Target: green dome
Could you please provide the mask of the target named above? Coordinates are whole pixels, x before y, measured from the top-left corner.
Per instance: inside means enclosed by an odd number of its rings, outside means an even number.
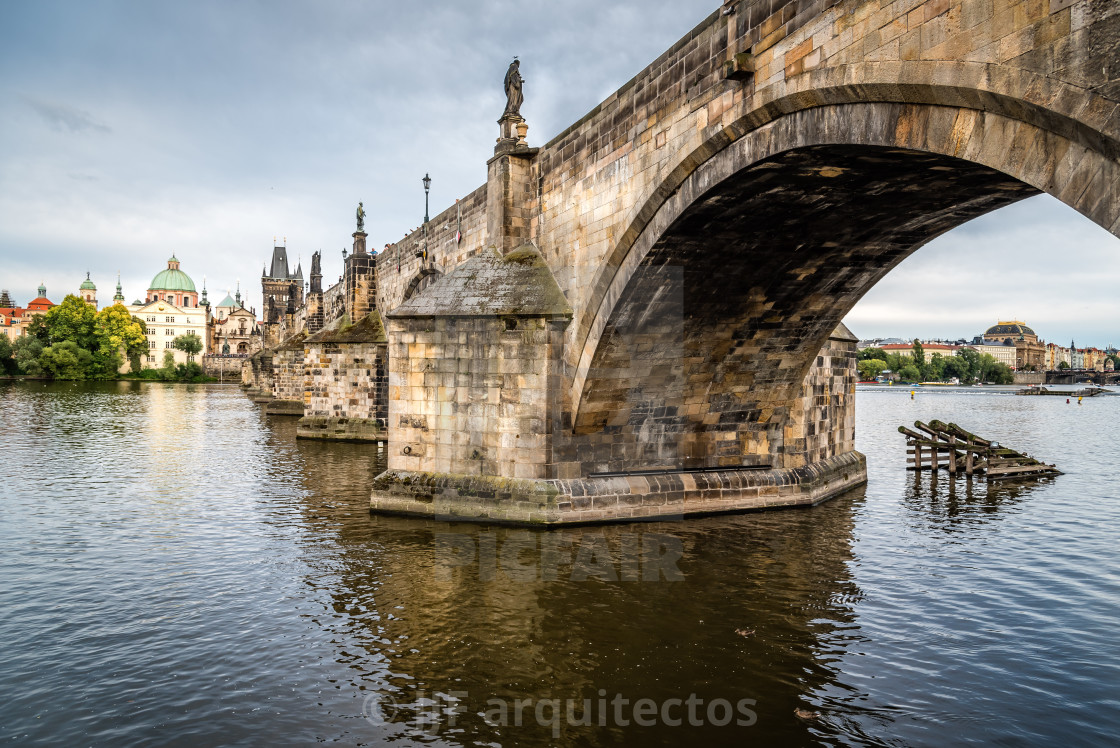
[[[89,273],[87,273],[87,278],[82,282],[80,286],[80,290],[96,290],[96,286],[90,279]]]
[[[179,269],[179,262],[174,255],[168,261],[168,268],[157,274],[149,286],[149,290],[160,291],[171,291],[192,292],[196,291],[193,281],[186,273]]]

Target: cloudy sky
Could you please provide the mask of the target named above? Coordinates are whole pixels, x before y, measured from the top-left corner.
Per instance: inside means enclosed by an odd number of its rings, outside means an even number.
[[[432,214],[482,184],[504,102],[500,81],[513,54],[522,58],[530,141],[540,145],[592,108],[717,7],[719,0],[527,0],[251,2],[15,1],[0,3],[0,284],[25,304],[43,280],[53,301],[75,290],[89,270],[104,301],[110,300],[119,270],[126,298],[138,298],[173,251],[198,284],[204,275],[214,301],[238,281],[259,309],[259,276],[276,236],[309,268],[311,252],[322,248],[327,281],[341,271],[341,249],[349,244],[356,201],[364,200],[371,246],[392,242],[422,221],[422,175],[432,173]],[[1048,197],[1038,197],[970,223],[920,250],[870,292],[847,320],[859,336],[973,336],[1000,317],[1024,318],[1046,339],[1092,345],[1118,344],[1120,241]]]

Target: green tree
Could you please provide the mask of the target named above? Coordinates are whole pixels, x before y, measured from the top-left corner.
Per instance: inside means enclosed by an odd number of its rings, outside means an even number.
[[[926,364],[924,348],[919,339],[915,338],[912,345],[912,356],[915,367],[921,370]]]
[[[13,357],[20,370],[32,377],[42,376],[43,372],[39,359],[45,345],[37,336],[25,335],[17,339],[13,347]]]
[[[9,374],[14,373],[16,369],[16,364],[13,358],[13,350],[11,342],[7,335],[0,335],[0,373]]]
[[[95,329],[96,312],[92,306],[75,295],[67,295],[61,304],[51,308],[43,315],[48,337],[48,341],[51,345],[65,341],[74,342],[78,347],[90,351],[96,350],[98,345]]]
[[[857,356],[858,361],[877,359],[885,359],[886,353],[880,348],[869,347],[862,350],[858,351]]]
[[[122,304],[118,303],[101,310],[95,317],[95,332],[98,342],[98,358],[105,375],[112,376],[120,369],[120,355],[127,356],[133,364],[132,369],[136,371],[140,353],[147,350],[147,340],[145,336],[145,325],[130,314]]]
[[[35,314],[32,318],[25,331],[25,336],[29,336],[34,337],[41,341],[44,345],[49,344],[49,331],[46,324],[46,314]]]
[[[980,361],[981,355],[978,351],[973,348],[966,347],[959,350],[957,354],[965,363],[967,367],[967,377],[962,377],[962,381],[972,381],[980,379],[981,367]]]
[[[964,358],[958,355],[944,357],[942,368],[942,376],[945,378],[957,378],[960,382],[965,383],[971,380],[968,363]]]
[[[921,377],[920,372],[914,364],[910,363],[898,371],[899,375],[904,382],[917,382]]]
[[[857,365],[862,379],[869,380],[876,378],[882,371],[889,368],[886,361],[881,359],[868,359],[870,360],[859,361]]]
[[[923,368],[922,375],[925,380],[934,381],[938,381],[944,378],[944,361],[945,357],[940,354],[935,352],[930,357],[929,361]]]
[[[43,372],[57,379],[78,380],[86,378],[93,367],[93,354],[89,351],[79,347],[74,341],[66,340],[43,349],[39,359]]]
[[[201,338],[196,334],[192,333],[177,336],[172,343],[172,347],[176,349],[184,352],[191,356],[199,354],[202,351],[203,345]]]
[[[1065,370],[1070,368],[1070,364],[1069,363],[1065,361],[1061,361],[1058,365],[1058,369],[1061,370]]]

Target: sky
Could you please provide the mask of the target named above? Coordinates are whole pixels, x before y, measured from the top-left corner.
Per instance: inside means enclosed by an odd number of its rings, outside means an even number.
[[[322,249],[325,284],[341,273],[342,249],[350,245],[356,203],[363,200],[371,248],[394,242],[423,221],[423,175],[431,174],[431,215],[483,184],[505,98],[500,84],[511,57],[520,56],[530,143],[540,146],[599,103],[718,7],[720,0],[493,0],[411,3],[364,0],[190,2],[37,0],[0,3],[0,285],[24,305],[43,281],[56,303],[90,272],[102,304],[111,300],[119,270],[127,302],[140,297],[173,252],[200,287],[204,277],[213,302],[239,281],[249,303],[260,309],[260,274],[276,238],[309,272],[311,252]],[[1023,318],[1046,340],[1101,346],[1120,341],[1116,280],[1120,278],[1120,241],[1048,196],[1039,196],[973,221],[923,247],[872,289],[845,320],[858,336],[971,338],[1000,318]]]

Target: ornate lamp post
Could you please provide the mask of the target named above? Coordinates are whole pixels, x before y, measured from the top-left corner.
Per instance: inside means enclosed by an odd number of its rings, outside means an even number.
[[[423,244],[422,259],[426,262],[428,258],[428,234],[429,212],[429,192],[431,181],[430,176],[426,173],[422,181],[424,186],[425,198],[425,211],[423,229]]]

